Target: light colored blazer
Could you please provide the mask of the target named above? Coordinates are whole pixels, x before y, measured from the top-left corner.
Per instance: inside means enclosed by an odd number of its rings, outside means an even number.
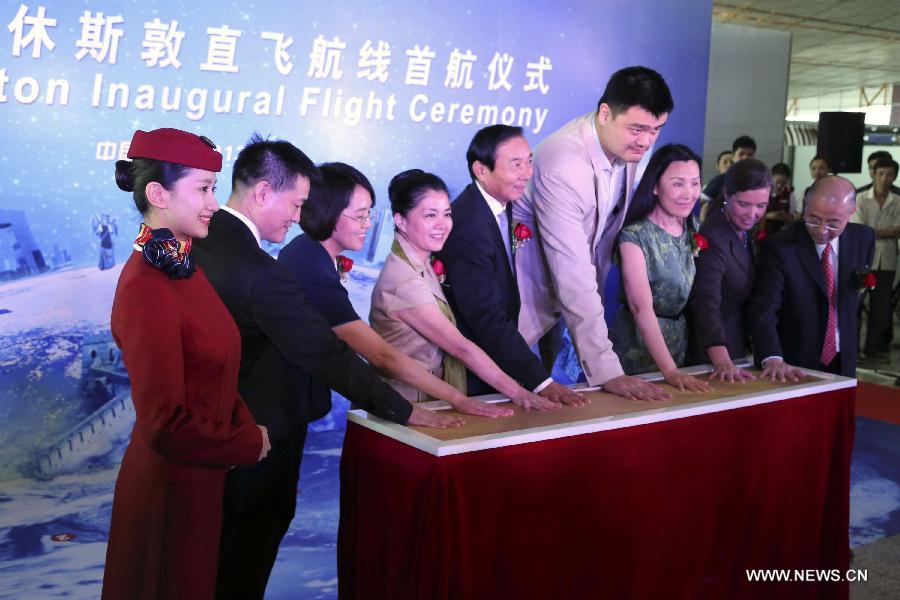
[[[522,304],[519,321],[520,332],[529,344],[533,344],[556,323],[560,316],[564,317],[571,334],[583,369],[590,384],[597,385],[624,373],[609,340],[601,295],[610,266],[615,235],[602,236],[607,220],[616,219],[619,223],[610,231],[618,233],[632,196],[637,172],[637,163],[626,164],[626,205],[617,215],[611,215],[617,199],[609,197],[609,182],[612,172],[603,168],[608,164],[602,154],[594,125],[596,111],[572,120],[546,139],[534,149],[534,175],[523,199],[513,203],[514,221],[527,224],[535,233],[537,243],[525,244],[516,252],[516,264]]]

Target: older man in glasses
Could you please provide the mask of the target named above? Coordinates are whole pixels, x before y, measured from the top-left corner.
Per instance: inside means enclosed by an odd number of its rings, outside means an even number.
[[[781,380],[795,380],[802,374],[794,367],[804,367],[854,377],[857,357],[857,314],[862,295],[866,289],[865,274],[873,259],[875,236],[872,228],[849,222],[856,209],[854,185],[842,177],[825,176],[814,183],[808,195],[803,220],[783,229],[763,244],[763,258],[750,311],[755,358],[765,376]]]

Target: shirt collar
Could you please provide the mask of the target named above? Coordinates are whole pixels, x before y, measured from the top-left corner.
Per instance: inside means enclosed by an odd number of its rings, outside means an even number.
[[[594,133],[594,139],[596,143],[600,166],[605,172],[613,172],[620,171],[625,168],[625,161],[618,157],[611,163],[608,158],[600,142],[597,127],[597,113],[595,112],[593,117],[591,120]]]
[[[478,181],[474,181],[477,187],[486,201],[491,211],[495,218],[505,211],[505,206],[488,193],[485,190]]]
[[[840,236],[839,236],[829,242],[832,248],[832,254],[836,257],[838,256],[839,248],[839,240]],[[816,250],[820,259],[825,249],[825,244],[815,244]]]
[[[261,235],[256,225],[244,214],[226,205],[224,205],[219,208],[234,216],[244,223],[249,229],[253,235],[258,245],[261,246]]]
[[[425,265],[417,253],[412,248],[403,235],[398,232],[395,236],[395,238],[400,246],[403,250],[410,264],[416,272],[421,274],[426,271]]]

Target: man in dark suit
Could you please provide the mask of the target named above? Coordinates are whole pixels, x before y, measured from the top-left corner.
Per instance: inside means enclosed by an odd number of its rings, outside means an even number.
[[[438,256],[443,261],[447,276],[446,294],[462,333],[482,348],[500,368],[525,387],[555,402],[582,404],[585,399],[552,379],[540,360],[529,348],[517,329],[520,301],[515,269],[515,253],[518,243],[514,231],[511,203],[521,198],[533,172],[531,150],[520,126],[493,125],[476,132],[467,152],[468,168],[473,181],[452,203],[453,227],[447,241]],[[467,388],[469,396],[496,392],[472,372],[467,371]]]
[[[792,365],[854,377],[858,350],[857,317],[862,292],[859,271],[872,264],[875,238],[872,228],[848,222],[856,209],[854,187],[848,180],[835,176],[826,176],[816,181],[810,189],[804,213],[804,219],[770,237],[763,246],[763,258],[750,311],[756,363],[764,368],[763,375],[782,380],[796,378],[797,372]]]
[[[250,467],[238,467],[229,472],[226,483],[216,598],[262,599],[279,545],[295,513],[299,469],[308,423],[328,413],[331,396],[309,378],[319,378],[364,409],[393,422],[439,426],[454,423],[427,411],[416,409],[379,378],[376,373],[334,335],[328,323],[310,306],[298,281],[259,246],[262,240],[281,242],[291,226],[299,220],[300,210],[319,171],[306,155],[286,141],[264,141],[255,135],[236,158],[233,169],[232,192],[227,205],[211,217],[208,237],[194,242],[192,252],[239,327],[242,344],[238,387],[256,421],[268,427],[272,449],[267,459]]]

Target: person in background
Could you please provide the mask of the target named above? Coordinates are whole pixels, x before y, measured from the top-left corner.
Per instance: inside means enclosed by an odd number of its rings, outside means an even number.
[[[867,332],[864,350],[866,359],[878,362],[889,362],[890,343],[893,337],[893,289],[898,257],[897,241],[900,236],[900,195],[893,193],[891,187],[897,176],[898,163],[889,158],[882,157],[878,159],[875,165],[874,185],[857,196],[857,207],[852,221],[874,228],[876,238],[874,259],[870,266],[878,282],[869,295],[869,309],[867,317]]]
[[[826,158],[821,155],[816,155],[810,160],[809,167],[810,175],[813,181],[813,183],[804,190],[803,197],[803,209],[805,213],[807,198],[812,186],[817,180],[827,176],[831,169]]]
[[[810,175],[813,180],[813,182],[826,176],[831,170],[827,159],[821,155],[816,155],[810,162],[809,167]]]
[[[793,187],[791,183],[791,171],[786,163],[776,163],[771,170],[771,193],[768,207],[765,215],[760,222],[760,229],[767,235],[772,235],[794,220],[795,206],[796,201]]]
[[[803,220],[786,227],[762,243],[762,259],[749,309],[751,337],[756,365],[764,367],[762,376],[781,381],[797,380],[803,373],[791,365],[855,377],[858,346],[857,317],[865,282],[862,271],[873,262],[875,235],[870,227],[848,222],[856,210],[855,191],[851,183],[842,177],[826,176],[813,183],[807,199]]]
[[[370,315],[371,327],[389,343],[410,356],[426,370],[438,376],[461,392],[466,393],[466,367],[481,379],[523,409],[544,411],[558,408],[560,404],[543,398],[523,388],[497,366],[484,351],[460,333],[442,288],[444,274],[435,272],[431,253],[441,250],[452,227],[451,209],[446,185],[437,175],[414,169],[399,174],[390,181],[389,194],[395,229],[395,240],[372,292]],[[423,399],[418,390],[398,379],[388,378],[387,382],[412,403]]]
[[[700,251],[696,261],[696,272],[689,302],[694,347],[700,354],[698,362],[710,362],[713,366],[712,378],[732,382],[755,378],[751,373],[734,365],[737,360],[744,360],[750,349],[749,325],[747,321],[747,306],[755,281],[757,256],[757,242],[751,232],[770,205],[772,178],[765,164],[755,159],[745,159],[733,165],[726,173],[724,184],[724,204],[709,213],[698,232],[710,244],[707,249]]]
[[[857,194],[868,190],[872,188],[875,180],[875,166],[879,159],[884,158],[891,160],[893,160],[892,156],[889,151],[880,150],[873,152],[868,156],[867,161],[869,173],[872,181],[856,189]],[[893,183],[890,188],[891,192],[894,194],[900,195],[900,188]]]
[[[461,332],[485,351],[497,364],[525,387],[546,398],[566,404],[583,404],[586,398],[553,380],[541,361],[531,350],[517,329],[520,301],[515,270],[516,252],[529,241],[521,227],[515,227],[512,215],[513,204],[520,200],[532,175],[531,150],[521,128],[504,125],[494,125],[479,130],[470,143],[466,155],[471,182],[452,203],[453,227],[443,248],[437,255],[445,267],[447,277],[445,292]],[[496,393],[470,370],[467,374],[468,394],[473,395]]]
[[[695,232],[692,211],[700,195],[700,158],[685,145],[671,144],[659,148],[652,156],[633,200],[618,240],[625,300],[610,331],[610,338],[626,373],[637,374],[658,370],[671,385],[683,391],[707,392],[711,389],[708,383],[678,370],[685,365],[688,342],[688,329],[684,314],[695,273],[694,258]]]
[[[724,181],[724,174],[720,169],[720,173],[715,176],[711,179],[703,190],[701,196],[701,206],[700,217],[701,221],[705,219],[711,203],[720,199],[721,194]],[[741,160],[754,157],[757,150],[757,145],[755,141],[752,137],[745,135],[741,135],[734,140],[732,146],[732,164]]]
[[[328,321],[336,335],[379,371],[418,390],[419,399],[443,399],[462,413],[492,417],[512,415],[512,410],[470,398],[424,369],[408,356],[385,341],[357,315],[342,280],[347,277],[347,257],[342,256],[343,252],[361,250],[373,219],[374,191],[368,179],[354,167],[343,163],[329,163],[319,166],[322,181],[313,187],[301,213],[300,225],[305,233],[296,237],[279,252],[278,261],[297,278],[314,308]]]
[[[137,419],[116,480],[102,594],[108,600],[130,598],[211,599],[214,593],[222,516],[223,487],[228,469],[236,465],[250,465],[265,458],[270,446],[266,428],[256,424],[238,392],[238,371],[241,352],[240,336],[234,321],[190,253],[192,240],[206,237],[211,216],[219,209],[213,192],[223,159],[206,137],[166,127],[149,132],[135,131],[126,159],[116,162],[116,181],[120,189],[131,192],[143,220],[134,250],[121,271],[112,307],[111,330],[129,375]]]
[[[732,150],[727,150],[720,152],[717,158],[717,166],[718,174],[724,174],[733,163],[734,162],[733,157],[734,155]]]

